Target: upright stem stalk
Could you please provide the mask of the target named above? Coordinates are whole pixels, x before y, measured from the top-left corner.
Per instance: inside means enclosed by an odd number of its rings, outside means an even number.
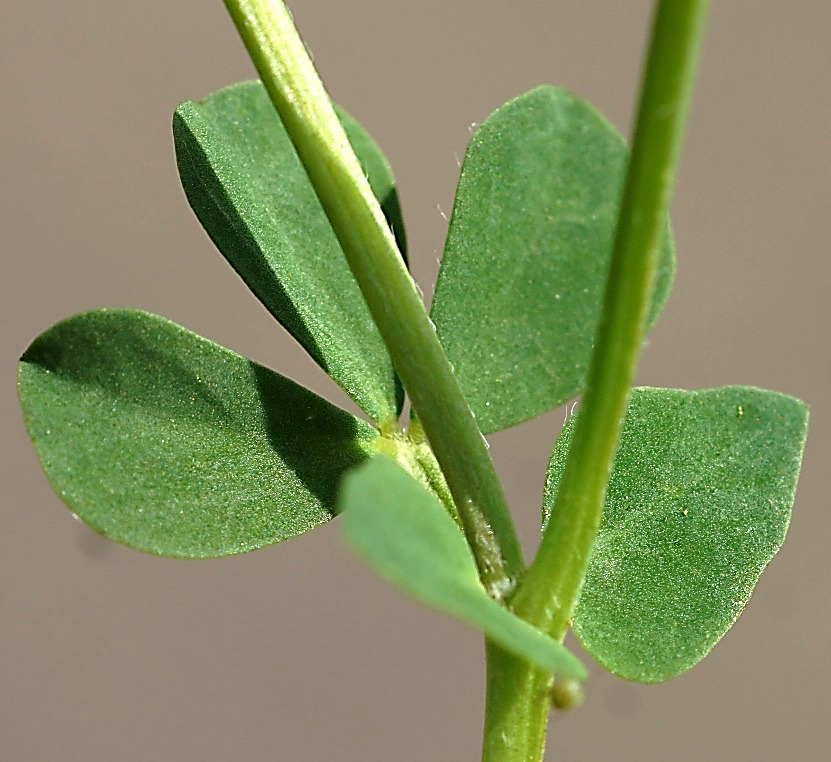
[[[522,554],[504,494],[484,442],[386,222],[290,16],[282,0],[224,0],[262,80],[282,120],[334,230],[444,474],[455,501],[484,584],[496,598],[507,593],[524,570]]]
[[[630,162],[625,183],[604,304],[586,387],[558,494],[540,549],[511,602],[513,609],[555,637],[563,637],[577,599],[602,512],[604,498],[642,342],[682,137],[708,0],[660,0],[654,19],[651,44],[643,81]]]
[[[649,52],[644,74],[630,162],[625,183],[604,304],[586,387],[555,505],[538,553],[510,600],[512,610],[560,641],[565,636],[582,584],[602,512],[604,498],[642,342],[658,258],[659,248],[669,205],[708,4],[707,0],[661,0],[656,6]],[[488,646],[489,670],[484,759],[488,762],[532,762],[541,758],[540,721],[544,730],[550,698],[539,687],[546,684],[546,676],[520,660]]]

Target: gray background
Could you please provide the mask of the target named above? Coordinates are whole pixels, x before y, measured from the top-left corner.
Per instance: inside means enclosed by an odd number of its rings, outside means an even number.
[[[413,604],[375,579],[343,547],[336,522],[299,539],[242,557],[198,563],[157,559],[105,542],[71,518],[47,486],[24,431],[14,392],[15,360],[36,334],[71,313],[102,306],[130,306],[157,312],[349,405],[247,291],[202,233],[178,186],[168,122],[178,100],[197,97],[253,74],[221,3],[192,1],[121,3],[34,1],[7,5],[0,31],[2,193],[2,353],[2,502],[0,546],[0,758],[12,760],[466,760],[478,758],[483,686],[481,640],[464,626]],[[644,354],[640,383],[695,388],[743,382],[795,394],[812,404],[812,426],[790,537],[736,626],[706,661],[686,675],[660,686],[627,685],[595,669],[585,707],[552,720],[549,755],[575,759],[821,759],[828,740],[831,643],[828,597],[829,382],[829,253],[831,4],[733,1],[714,4],[673,211],[680,263],[674,295]],[[591,100],[627,134],[650,7],[647,2],[361,1],[296,1],[295,16],[334,97],[361,119],[388,153],[399,179],[416,277],[429,295],[442,240],[469,127],[506,100],[544,81],[562,85]],[[493,450],[530,549],[535,542],[543,467],[564,413],[559,411],[493,438]]]

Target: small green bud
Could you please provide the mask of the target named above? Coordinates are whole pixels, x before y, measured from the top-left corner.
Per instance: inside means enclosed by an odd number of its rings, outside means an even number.
[[[551,690],[551,697],[553,706],[559,710],[566,710],[575,708],[581,705],[584,699],[584,693],[583,688],[580,682],[573,678],[557,678],[554,683]]]

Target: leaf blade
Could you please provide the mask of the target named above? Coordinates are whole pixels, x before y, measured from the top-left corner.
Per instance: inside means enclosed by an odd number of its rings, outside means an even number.
[[[437,499],[386,457],[379,456],[350,472],[343,481],[339,503],[342,509],[344,530],[353,548],[386,579],[423,603],[468,622],[506,649],[529,660],[555,674],[582,680],[587,676],[582,664],[564,647],[513,614],[490,597],[480,583],[475,563],[463,535]]]
[[[296,338],[323,369],[379,424],[396,417],[404,398],[386,350],[314,190],[261,83],[245,82],[220,90],[198,103],[186,101],[175,110],[173,130],[180,176],[189,203],[216,246],[273,316]],[[403,227],[392,172],[379,148],[352,117],[341,113],[347,133],[368,173],[373,190],[385,197],[378,199],[391,215],[391,223],[403,242]]]
[[[628,153],[624,140],[595,109],[563,90],[545,86],[531,91],[498,108],[472,136],[463,164],[431,312],[441,341],[484,434],[510,427],[560,405],[583,390],[603,298]],[[653,325],[669,295],[674,269],[674,247],[667,229],[649,321]]]
[[[681,674],[706,656],[740,615],[759,577],[782,544],[789,523],[807,425],[807,409],[801,402],[785,395],[747,387],[726,387],[695,392],[647,388],[634,389],[609,487],[602,522],[574,618],[574,633],[586,650],[606,668],[625,679],[656,683]],[[570,429],[559,439],[552,455],[546,486],[545,510],[551,510],[570,437]]]
[[[183,558],[212,557],[244,552],[293,537],[329,520],[333,514],[335,481],[347,467],[363,461],[377,436],[376,430],[285,378],[158,316],[127,310],[100,310],[73,317],[44,332],[25,352],[19,367],[19,392],[26,425],[53,488],[63,501],[92,528],[114,540],[149,553]]]

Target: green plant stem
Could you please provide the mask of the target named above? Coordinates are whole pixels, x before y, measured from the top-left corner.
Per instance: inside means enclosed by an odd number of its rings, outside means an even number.
[[[486,588],[497,598],[507,593],[524,569],[522,554],[504,494],[484,442],[386,222],[290,16],[282,0],[224,0],[230,14],[319,197],[389,351],[394,364],[445,475]]]
[[[600,520],[606,490],[640,350],[676,168],[708,3],[707,0],[662,0],[656,6],[650,48],[644,75],[629,167],[626,178],[603,309],[587,384],[557,499],[537,555],[509,603],[516,613],[559,640],[564,638],[577,601]],[[488,762],[527,762],[541,758],[540,733],[544,731],[550,699],[547,691],[540,691],[545,676],[516,658],[490,648],[484,760]],[[500,738],[510,738],[511,745],[494,743]]]
[[[550,692],[553,682],[551,675],[486,640],[486,660],[487,664],[486,699],[482,753],[482,762],[536,762],[542,759],[545,746],[548,715],[550,704]]]
[[[538,553],[511,601],[515,610],[557,638],[564,635],[579,592],[600,519],[605,492],[640,351],[677,162],[707,4],[706,0],[662,0],[657,7],[633,141],[632,155],[626,179],[605,298],[587,385],[555,505]]]

